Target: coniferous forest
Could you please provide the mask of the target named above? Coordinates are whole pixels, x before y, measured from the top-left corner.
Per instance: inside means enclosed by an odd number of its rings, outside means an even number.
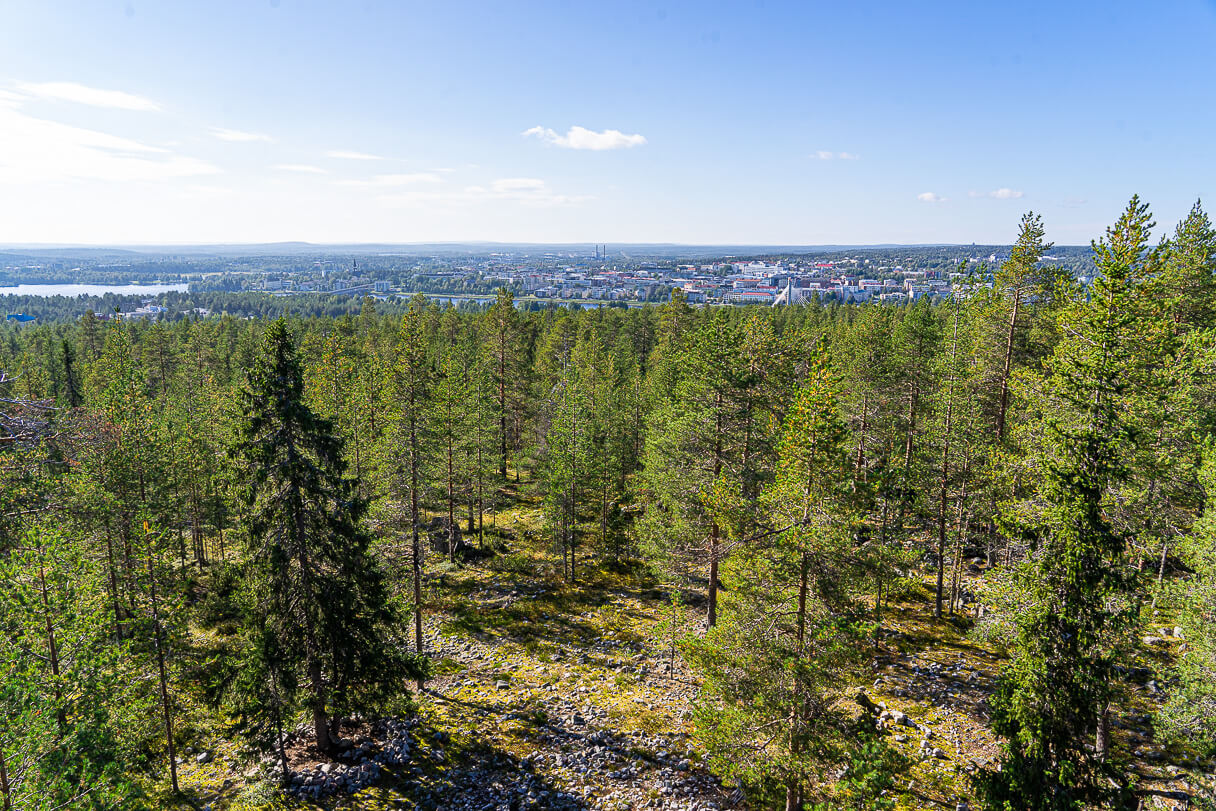
[[[1093,244],[1094,278],[1082,281],[1044,261],[1051,225],[1032,213],[1011,224],[1012,255],[1000,266],[972,266],[966,294],[905,304],[692,308],[681,297],[641,308],[519,310],[505,289],[491,306],[457,311],[414,298],[404,315],[380,313],[369,298],[356,316],[123,322],[96,317],[2,328],[0,348],[0,808],[525,808],[1044,809],[1210,807],[1216,782],[1216,525],[1206,507],[1216,488],[1216,232],[1199,204],[1160,242],[1149,207],[1136,197]]]

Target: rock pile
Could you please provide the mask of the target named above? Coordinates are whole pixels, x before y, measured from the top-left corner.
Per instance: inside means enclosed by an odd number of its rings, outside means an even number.
[[[293,772],[288,781],[288,793],[299,799],[314,800],[339,792],[351,794],[373,784],[380,778],[384,768],[405,764],[409,761],[411,749],[409,734],[412,723],[393,719],[384,719],[373,724],[374,739],[365,739],[341,751],[336,762],[323,763],[311,768]]]

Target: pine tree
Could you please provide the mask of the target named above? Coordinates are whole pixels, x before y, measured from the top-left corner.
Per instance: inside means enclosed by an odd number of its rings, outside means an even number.
[[[995,432],[998,443],[1006,437],[1010,379],[1014,370],[1020,336],[1025,329],[1024,310],[1026,306],[1036,304],[1038,299],[1054,292],[1056,276],[1040,264],[1043,255],[1052,249],[1054,243],[1044,242],[1045,230],[1041,216],[1029,212],[1022,217],[1019,234],[1008,258],[994,278],[994,287],[1004,293],[1008,309],[1008,315],[1003,334],[1003,355],[999,377],[999,392],[995,422]]]
[[[386,437],[384,453],[387,458],[383,467],[389,476],[389,493],[399,505],[406,505],[410,541],[415,647],[416,654],[423,654],[422,616],[423,612],[422,576],[424,560],[424,550],[421,541],[422,476],[430,456],[431,432],[427,418],[433,383],[433,376],[424,324],[424,302],[417,295],[402,319],[398,335],[396,363],[393,370],[390,412],[393,416],[394,427]]]
[[[1216,327],[1216,232],[1200,202],[1196,202],[1186,217],[1179,223],[1169,244],[1158,281],[1176,327],[1182,333]]]
[[[801,809],[805,800],[824,791],[819,778],[832,765],[847,760],[857,734],[834,700],[865,652],[864,606],[857,600],[865,572],[852,553],[852,531],[856,518],[851,503],[851,471],[844,424],[838,413],[832,376],[821,351],[795,398],[784,424],[776,480],[764,499],[774,530],[743,543],[724,567],[733,587],[724,597],[720,622],[689,648],[691,662],[704,678],[703,696],[694,717],[695,730],[724,774],[757,787],[763,797],[766,788],[782,787],[787,810]]]
[[[577,557],[580,537],[579,522],[589,494],[589,484],[594,481],[596,413],[596,394],[601,382],[596,378],[604,372],[602,348],[594,337],[579,336],[579,316],[562,314],[555,323],[543,342],[538,361],[539,375],[544,392],[540,399],[545,428],[542,443],[544,454],[543,470],[545,518],[556,547],[562,552],[563,575],[572,582],[577,578]]]
[[[467,395],[469,384],[461,359],[454,347],[447,346],[439,360],[431,399],[429,419],[438,451],[432,461],[434,472],[433,480],[441,482],[441,500],[445,507],[447,516],[448,546],[449,561],[455,563],[457,553],[457,540],[460,535],[457,507],[461,500],[461,489],[468,478],[465,469],[468,459],[467,447],[470,440],[470,415],[467,409],[469,404]]]
[[[512,294],[504,288],[500,288],[495,302],[487,314],[488,351],[492,360],[492,373],[497,395],[499,426],[499,477],[505,480],[507,475],[508,451],[508,425],[511,415],[511,408],[519,406],[518,391],[521,366],[519,342],[520,338],[519,314],[515,307]]]
[[[658,399],[648,424],[641,488],[648,507],[637,529],[645,553],[654,562],[673,571],[691,564],[707,567],[707,625],[716,623],[721,564],[732,548],[725,540],[724,514],[718,514],[715,501],[724,507],[742,536],[758,521],[753,499],[772,474],[775,427],[779,425],[781,394],[790,375],[791,359],[774,335],[771,323],[757,315],[740,324],[734,313],[715,310],[688,335],[684,371],[675,397]]]
[[[1127,478],[1125,463],[1136,437],[1124,409],[1129,393],[1149,384],[1142,373],[1137,303],[1155,261],[1147,246],[1153,224],[1146,205],[1134,197],[1120,219],[1093,248],[1100,275],[1087,296],[1079,296],[1061,312],[1061,341],[1048,363],[1042,394],[1050,400],[1038,432],[1044,437],[1037,455],[1039,497],[1034,509],[1004,515],[1004,530],[1028,538],[1033,552],[1015,578],[1024,596],[1022,609],[1013,620],[1016,633],[1010,659],[993,700],[993,729],[1005,739],[1003,771],[986,774],[981,784],[990,807],[1006,809],[1078,809],[1093,804],[1122,801],[1106,779],[1119,779],[1106,765],[1108,715],[1113,686],[1114,649],[1134,621],[1128,573],[1124,564],[1125,541],[1107,519],[1107,503],[1111,486]],[[1097,743],[1092,749],[1085,744],[1096,731]]]

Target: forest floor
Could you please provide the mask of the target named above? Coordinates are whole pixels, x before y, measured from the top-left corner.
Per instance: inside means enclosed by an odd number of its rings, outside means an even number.
[[[188,801],[177,807],[200,809],[511,809],[733,809],[746,807],[739,793],[718,781],[690,736],[691,709],[698,693],[695,679],[671,649],[671,637],[701,628],[700,612],[689,606],[673,615],[661,589],[641,572],[587,564],[575,586],[561,581],[550,552],[535,540],[538,513],[527,505],[498,516],[493,538],[510,550],[475,564],[433,568],[425,637],[434,672],[424,691],[414,694],[415,714],[409,722],[377,732],[369,725],[342,732],[364,747],[332,765],[300,742],[292,750],[297,793],[277,799],[258,762],[244,759],[235,746],[198,731],[199,743],[183,751],[180,777]],[[970,775],[996,764],[999,749],[989,726],[988,700],[1003,659],[998,652],[967,637],[971,621],[963,617],[933,618],[929,588],[914,586],[891,603],[868,681],[858,686],[880,710],[884,737],[912,764],[897,782],[898,809],[977,807]],[[1164,633],[1146,648],[1145,668],[1132,678],[1115,715],[1114,737],[1134,759],[1125,766],[1146,793],[1144,808],[1187,808],[1188,798],[1211,794],[1211,764],[1154,743],[1149,716],[1161,693],[1150,669],[1172,657],[1180,641]],[[387,748],[395,734],[401,763],[385,760],[368,779],[356,782],[359,761]],[[315,800],[307,795],[313,784],[337,789]]]

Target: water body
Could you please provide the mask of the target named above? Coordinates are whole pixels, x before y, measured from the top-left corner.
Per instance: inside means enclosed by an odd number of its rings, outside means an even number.
[[[457,306],[464,302],[474,302],[478,304],[488,304],[493,303],[495,299],[492,297],[468,297],[437,295],[424,294],[423,295],[430,301],[442,304],[450,303]],[[401,297],[406,299],[412,297],[412,293]]]
[[[0,287],[0,295],[18,295],[48,297],[59,296],[76,297],[81,295],[99,297],[109,293],[121,295],[155,296],[167,292],[185,292],[189,288],[187,283],[171,284],[123,285],[75,284],[20,284],[9,287]]]

